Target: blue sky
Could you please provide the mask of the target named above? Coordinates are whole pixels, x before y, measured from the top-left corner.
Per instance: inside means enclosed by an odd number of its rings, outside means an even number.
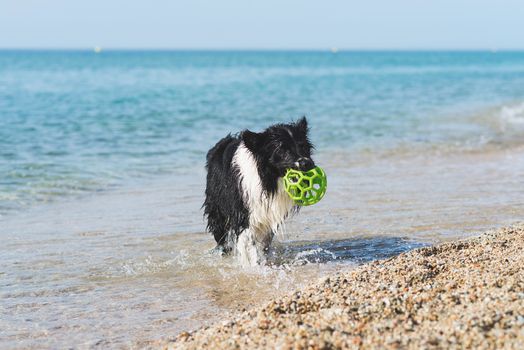
[[[102,0],[77,1],[69,0],[0,0],[0,48],[90,48],[96,46],[107,48],[267,49],[326,49],[332,47],[345,49],[524,49],[524,1],[520,0],[431,0],[362,0],[358,1],[346,0],[263,0],[150,0],[146,1]]]

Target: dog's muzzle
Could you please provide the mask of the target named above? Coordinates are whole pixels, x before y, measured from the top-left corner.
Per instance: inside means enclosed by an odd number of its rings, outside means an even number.
[[[303,171],[307,171],[312,169],[316,166],[315,165],[312,159],[305,157],[300,157],[295,164],[298,169],[299,170]]]

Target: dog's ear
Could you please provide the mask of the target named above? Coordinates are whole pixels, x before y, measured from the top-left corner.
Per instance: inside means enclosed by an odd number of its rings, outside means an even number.
[[[308,125],[308,124],[307,120],[305,116],[304,116],[298,120],[295,124],[298,129],[306,134],[307,134],[309,130]]]
[[[249,130],[246,130],[242,132],[242,139],[244,143],[249,150],[257,150],[261,145],[262,138],[262,134],[260,133],[253,132]]]

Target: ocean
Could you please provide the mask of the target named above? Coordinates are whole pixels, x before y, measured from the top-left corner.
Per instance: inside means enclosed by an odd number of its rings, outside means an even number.
[[[0,51],[0,335],[0,348],[69,348],[146,347],[254,305],[280,293],[304,286],[328,273],[425,245],[467,236],[522,219],[524,210],[524,52],[415,52],[185,51]],[[268,266],[243,268],[233,259],[213,255],[214,240],[206,232],[201,208],[205,183],[205,153],[223,136],[246,129],[260,131],[272,123],[295,120],[307,115],[316,149],[314,160],[326,170],[330,187],[321,203],[305,209],[290,221],[276,243]]]

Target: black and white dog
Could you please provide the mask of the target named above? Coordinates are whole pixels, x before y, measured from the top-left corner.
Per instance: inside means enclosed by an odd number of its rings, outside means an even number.
[[[313,147],[309,140],[307,119],[304,117],[296,122],[285,124],[276,124],[259,133],[246,130],[235,136],[229,135],[218,142],[207,154],[207,184],[205,194],[204,213],[207,218],[207,229],[213,234],[218,246],[225,252],[236,251],[244,263],[253,265],[260,262],[264,252],[268,249],[275,234],[290,213],[297,212],[298,208],[284,190],[282,178],[288,168],[305,171],[316,167],[311,157]]]

